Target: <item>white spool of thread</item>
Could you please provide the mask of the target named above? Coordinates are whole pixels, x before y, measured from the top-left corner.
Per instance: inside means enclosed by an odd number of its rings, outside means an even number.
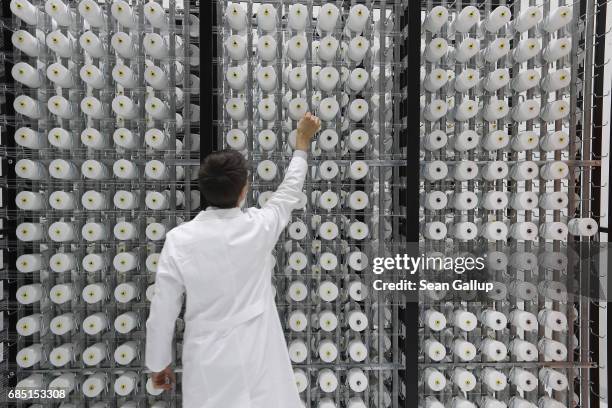
[[[77,262],[75,254],[71,253],[57,253],[50,257],[49,264],[52,271],[58,273],[66,272],[75,269],[77,266]],[[54,289],[51,290],[53,296]],[[72,292],[72,288],[68,291]],[[67,297],[72,297],[71,293],[69,296]]]
[[[28,127],[20,127],[15,133],[14,138],[15,142],[21,146],[31,149],[39,149],[45,146],[45,138],[43,134],[32,129]]]
[[[361,68],[354,68],[350,73],[348,78],[348,82],[349,88],[355,92],[359,92],[365,87],[368,82],[369,78],[369,74],[365,69]]]
[[[318,233],[321,238],[325,240],[332,240],[336,238],[338,236],[339,230],[338,226],[333,222],[329,221],[325,221],[327,222],[324,222],[319,226]]]
[[[491,122],[499,120],[505,117],[509,112],[509,108],[507,102],[503,99],[499,99],[491,97],[488,103],[484,105],[484,108],[482,112],[482,115],[485,120]],[[485,147],[485,149],[490,150],[495,150],[494,146],[499,146],[501,142],[493,140],[494,141],[489,141],[488,145],[493,147],[489,148]],[[499,129],[496,134],[505,134],[505,132]],[[495,132],[491,132],[490,134]]]
[[[232,35],[228,37],[225,43],[226,48],[231,59],[238,62],[243,61],[246,57],[246,42],[244,37],[240,35]]]
[[[498,6],[483,20],[482,26],[485,30],[491,33],[495,33],[504,26],[509,23],[512,16],[512,14],[509,8],[505,6]]]
[[[338,386],[338,380],[336,374],[331,370],[326,368],[319,371],[317,381],[320,388],[323,392],[328,393],[334,392]]]
[[[164,59],[168,57],[169,51],[169,42],[170,40],[168,36],[163,37],[159,34],[155,33],[147,33],[144,37],[143,42],[145,53],[152,58],[157,59]],[[176,49],[178,50],[183,41],[176,35]],[[232,56],[232,52],[228,49],[230,56]],[[232,36],[227,41],[231,41]]]
[[[11,37],[11,41],[14,47],[18,49],[25,54],[30,57],[37,57],[40,52],[41,42],[44,42],[44,33],[41,41],[26,31],[24,30],[19,30],[15,31]]]
[[[361,129],[356,129],[351,132],[347,141],[347,145],[350,150],[354,151],[358,151],[364,148],[368,143],[369,139],[369,135],[365,130]],[[336,132],[332,129],[325,129],[319,138],[319,145],[324,144],[324,147],[331,147],[332,143],[335,148],[338,137]],[[321,139],[326,139],[322,143]]]
[[[484,397],[483,397],[480,403],[480,407],[485,408],[507,408],[507,404],[496,399],[486,396]]]
[[[19,62],[12,67],[11,73],[13,78],[17,81],[31,88],[39,88],[42,84],[42,80],[40,72],[29,64],[25,62]]]
[[[370,46],[369,40],[364,37],[360,35],[351,39],[348,45],[348,49],[346,53],[349,60],[355,63],[361,62],[365,56]]]
[[[338,296],[339,291],[337,285],[330,281],[324,281],[319,285],[318,290],[318,295],[323,301],[328,302],[333,302]]]
[[[349,283],[348,292],[350,298],[356,302],[360,302],[364,300],[368,297],[368,289],[366,285],[360,281],[354,280]]]
[[[510,177],[517,181],[521,181],[532,180],[536,178],[539,173],[539,169],[536,163],[532,161],[523,161],[515,164],[512,168],[510,172]]]
[[[27,0],[11,0],[10,4],[10,8],[11,12],[22,20],[29,25],[36,26],[38,22],[38,18],[40,13],[36,6],[35,6]]]
[[[540,170],[540,177],[546,180],[557,180],[567,178],[569,173],[569,169],[568,165],[564,162],[559,161],[547,162],[549,163],[544,164]]]
[[[346,27],[351,31],[355,33],[362,33],[368,21],[369,15],[370,14],[369,10],[365,5],[361,4],[356,4],[350,8],[348,17],[346,23]]]
[[[138,177],[138,169],[135,163],[131,161],[125,159],[121,159],[114,162],[113,167],[113,172],[116,177],[120,179],[134,179]]]
[[[42,114],[42,110],[43,108],[39,102],[26,95],[21,95],[16,97],[14,101],[13,106],[16,112],[27,117],[31,119],[40,119]]]
[[[57,116],[62,119],[71,119],[76,115],[76,110],[72,103],[65,98],[58,95],[56,95],[49,98],[47,105],[49,111],[53,114]]]
[[[445,116],[448,110],[448,106],[446,102],[442,100],[438,99],[434,99],[427,105],[423,108],[422,113],[424,118],[430,122],[434,122],[438,120],[442,117]]]
[[[570,37],[560,37],[562,38],[552,39],[542,53],[542,58],[548,63],[553,62],[565,57],[570,53],[572,46],[572,42]]]
[[[541,28],[548,33],[552,33],[560,29],[568,24],[572,22],[573,16],[573,11],[571,7],[567,6],[559,6],[550,12],[548,16],[542,21]]]
[[[271,92],[276,88],[277,84],[277,75],[275,70],[273,66],[268,66],[264,67],[260,67],[257,72],[256,77],[260,87],[264,91]],[[240,80],[243,87],[246,82],[246,73]]]
[[[511,88],[517,92],[523,92],[536,86],[537,86],[540,80],[540,73],[534,69],[529,69],[519,73],[511,82]],[[531,117],[532,114],[529,110],[527,105],[522,111],[517,113],[522,121],[527,120],[522,118]],[[539,101],[537,107],[539,111]],[[534,104],[531,101],[530,104]],[[513,113],[514,115],[514,108]]]
[[[489,63],[492,64],[509,53],[510,49],[510,44],[507,38],[500,37],[492,41],[487,48],[482,51],[482,55],[484,60]]]
[[[429,367],[424,370],[423,375],[423,381],[431,391],[438,392],[442,391],[446,386],[446,378],[443,373],[439,371],[434,368]]]
[[[130,89],[137,87],[137,77],[135,73],[128,66],[121,64],[113,66],[112,74],[113,80],[125,88]]]
[[[533,241],[537,239],[538,233],[538,229],[536,225],[532,222],[519,222],[512,224],[509,231],[512,238],[516,240]],[[537,199],[535,202],[537,203]]]
[[[546,308],[541,310],[538,314],[538,322],[548,328],[554,331],[562,332],[567,330],[568,326],[567,317],[564,313]]]
[[[543,120],[547,122],[551,122],[563,119],[569,114],[569,104],[564,100],[559,100],[548,103],[541,111],[540,115]]]
[[[448,11],[445,7],[441,6],[435,6],[430,10],[425,19],[423,23],[423,28],[428,31],[432,33],[436,33],[440,31],[443,26],[448,22]]]
[[[541,49],[541,45],[538,39],[534,38],[526,38],[520,41],[514,49],[512,55],[515,62],[519,64],[523,63],[537,56]]]
[[[292,4],[289,6],[288,21],[288,26],[294,31],[303,31],[306,27],[309,16],[307,7],[305,5],[297,3],[299,4]]]
[[[167,227],[165,223],[154,222],[147,225],[145,232],[147,239],[154,241],[158,241],[164,239],[166,235],[167,231]]]
[[[340,74],[338,72],[336,68],[329,66],[321,69],[318,75],[317,85],[319,89],[326,92],[330,92],[334,90],[340,78]],[[330,98],[326,98],[319,103],[320,106],[323,101]]]
[[[161,4],[154,2],[156,1],[150,0],[144,7],[144,14],[149,23],[154,27],[162,30],[162,31],[167,29],[169,24],[168,17],[164,8]]]
[[[507,319],[504,313],[490,309],[487,309],[482,312],[481,317],[481,321],[483,325],[493,330],[497,331],[505,329],[507,325]]]
[[[145,143],[152,148],[156,150],[165,150],[169,147],[170,143],[170,136],[160,129],[153,128],[148,130],[145,134]]]
[[[360,340],[355,339],[350,341],[347,347],[348,354],[350,359],[355,362],[362,362],[367,358],[368,354],[368,350],[365,344]]]
[[[83,320],[82,327],[86,334],[91,335],[95,335],[106,329],[108,326],[108,320],[106,314],[102,312],[98,312],[91,315],[87,317]]]
[[[452,30],[463,33],[467,33],[473,26],[479,22],[480,18],[480,12],[476,7],[472,6],[467,6],[460,11],[456,16],[452,24]]]
[[[350,329],[356,332],[361,332],[365,330],[368,326],[368,319],[366,315],[362,311],[358,310],[351,310],[347,315],[347,321]]]
[[[15,202],[18,208],[22,210],[26,210],[31,211],[40,210],[44,208],[44,200],[45,196],[43,193],[27,191],[20,191],[15,198]]]
[[[434,38],[427,44],[423,53],[425,60],[431,63],[435,63],[441,60],[447,54],[448,50],[448,44],[446,40],[439,37]]]
[[[537,25],[542,18],[542,12],[540,8],[536,6],[531,6],[523,10],[520,15],[516,17],[512,23],[514,30],[520,33],[522,33]]]
[[[88,347],[83,351],[82,355],[82,359],[84,363],[88,366],[94,366],[99,364],[105,360],[108,350],[106,344],[102,342],[98,342]]]
[[[457,151],[467,151],[473,149],[477,147],[479,142],[479,135],[475,131],[467,129],[463,131],[456,136],[450,138],[449,143],[449,147],[451,147]]]
[[[145,81],[155,89],[160,90],[167,89],[169,81],[167,73],[162,67],[151,65],[146,67],[144,75]],[[237,90],[241,90],[246,82],[246,78],[243,76],[239,76],[242,72],[242,66],[237,66],[235,67],[229,67],[226,73],[226,78],[231,88]]]
[[[136,225],[133,223],[125,221],[122,221],[117,223],[114,227],[113,232],[116,239],[124,241],[129,240],[136,239],[138,236],[138,231]]]
[[[75,326],[74,315],[71,313],[67,313],[54,317],[51,321],[49,325],[51,332],[56,335],[60,336],[64,335],[72,330]],[[65,360],[66,362],[72,359],[71,357]],[[70,356],[72,356],[72,352],[70,349]]]
[[[137,327],[138,323],[138,317],[137,313],[133,312],[127,312],[117,316],[114,322],[114,327],[117,332],[122,334],[126,334],[130,332]]]
[[[481,145],[484,150],[490,151],[494,151],[505,148],[509,142],[509,136],[505,131],[501,130],[496,130],[488,133],[483,139]],[[491,113],[486,120],[492,121],[500,119],[508,112],[508,109],[506,103],[502,101],[498,101],[501,102],[497,107],[493,107],[489,105],[484,109],[491,109],[495,111],[495,114]],[[496,118],[497,115],[501,116],[498,118]]]
[[[84,287],[81,294],[84,301],[89,304],[95,304],[101,301],[107,297],[107,292],[106,285],[102,283],[93,283]]]
[[[461,122],[466,121],[476,116],[478,112],[478,104],[473,100],[467,99],[463,99],[458,105],[454,107],[453,112],[454,119]]]
[[[289,256],[288,263],[290,267],[294,270],[299,271],[304,269],[307,265],[307,259],[306,255],[302,252],[299,251],[295,251]]]
[[[510,323],[516,327],[521,330],[528,331],[533,331],[537,330],[538,326],[538,320],[535,315],[529,312],[517,309],[511,312],[509,317],[510,319]]]
[[[76,236],[76,232],[74,226],[72,222],[63,222],[60,221],[52,223],[49,227],[48,234],[51,239],[55,242],[69,242],[75,240]]]
[[[81,202],[84,208],[91,211],[107,209],[108,205],[108,198],[105,193],[92,190],[88,190],[83,194],[81,198]]]
[[[67,36],[63,34],[59,29],[48,34],[46,38],[46,43],[49,48],[59,56],[62,58],[71,58],[73,54],[76,47],[75,41],[71,34]],[[96,39],[95,35],[92,34]]]
[[[460,181],[466,181],[474,179],[478,174],[478,167],[476,162],[470,161],[461,161],[454,165],[453,172],[453,176],[455,180]]]
[[[338,323],[338,319],[336,315],[332,311],[328,310],[323,310],[325,311],[320,312],[318,316],[318,323],[321,329],[326,332],[330,332],[334,331],[337,327]]]
[[[537,193],[530,191],[526,192],[518,192],[513,194],[510,201],[510,205],[513,209],[518,210],[531,210],[535,209],[538,205],[538,197]]]
[[[41,319],[42,315],[40,313],[36,313],[31,315],[23,317],[19,319],[16,325],[16,329],[17,333],[21,336],[29,336],[40,331],[41,325]]]
[[[45,267],[45,263],[42,254],[25,254],[18,257],[16,261],[16,266],[18,271],[22,273],[28,273],[35,272],[39,271]]]
[[[338,7],[330,3],[325,3],[320,9],[317,18],[317,29],[321,32],[327,32],[332,31],[335,29],[337,21],[339,17],[339,11]]]
[[[119,272],[126,273],[137,268],[138,262],[136,254],[132,252],[121,252],[116,254],[113,260],[113,267]]]
[[[349,166],[348,171],[348,176],[353,180],[359,180],[364,178],[368,173],[369,167],[365,161],[355,161]]]
[[[44,236],[44,229],[41,223],[22,223],[18,225],[16,233],[17,239],[24,242],[32,242],[41,240]]]
[[[101,89],[106,86],[105,81],[104,75],[99,68],[92,64],[86,64],[79,71],[81,79],[88,85],[95,89]]]
[[[506,375],[502,372],[490,367],[485,367],[481,372],[481,378],[484,384],[492,390],[497,392],[501,391],[506,388],[507,384],[507,379]]]
[[[546,396],[542,397],[538,400],[538,407],[541,408],[563,408],[567,406],[565,404],[550,397]]]
[[[265,97],[267,98],[262,98],[258,104],[258,110],[260,118],[265,121],[271,121],[275,119],[277,109],[273,97]]]
[[[85,271],[90,272],[95,272],[101,270],[107,266],[107,258],[102,254],[92,254],[94,253],[86,255],[83,259],[82,264]]]
[[[363,191],[353,191],[348,197],[348,207],[354,210],[362,210],[367,207],[369,202],[368,195]]]
[[[148,255],[146,259],[145,263],[147,270],[148,270],[155,273],[157,271],[157,267],[159,259],[159,253],[153,253],[149,255]]]
[[[551,368],[544,368],[540,369],[538,377],[540,382],[544,384],[545,389],[551,389],[555,391],[563,391],[567,389],[568,385],[568,381],[567,376],[560,372]]]
[[[115,194],[113,200],[115,207],[123,210],[127,210],[137,208],[138,204],[138,193],[124,190],[118,190]]]
[[[521,368],[515,367],[510,370],[509,377],[510,382],[514,384],[519,390],[523,391],[528,392],[532,391],[536,389],[538,384],[538,380],[536,376],[530,372]]]
[[[293,222],[289,225],[288,229],[289,237],[294,240],[301,240],[307,236],[308,230],[306,226],[302,221],[298,220],[298,221]]]
[[[561,222],[547,222],[540,225],[539,232],[540,236],[546,240],[567,240],[568,229],[567,225]]]
[[[435,331],[439,331],[443,330],[446,326],[446,317],[440,312],[436,310],[432,309],[427,309],[423,314],[423,321],[431,330]]]
[[[148,114],[154,119],[159,120],[163,120],[167,119],[170,115],[169,107],[167,103],[156,97],[151,97],[146,100],[145,105],[145,109]]]
[[[468,392],[474,389],[477,383],[475,376],[469,371],[463,368],[458,367],[453,370],[451,378],[453,382],[460,390],[464,392]]]
[[[95,0],[82,0],[78,7],[79,12],[91,27],[103,27],[105,23],[105,16],[103,11]]]
[[[146,163],[145,168],[145,174],[146,178],[154,180],[164,180],[168,179],[169,175],[169,170],[167,166],[163,162],[159,160],[151,160]],[[180,179],[180,171],[178,165],[175,170],[177,179]]]
[[[277,18],[277,12],[273,4],[261,4],[257,12],[257,22],[258,28],[265,32],[271,32],[276,30]]]
[[[506,193],[501,191],[489,191],[481,196],[481,204],[485,209],[490,210],[500,210],[505,208],[508,204],[508,198]]]
[[[308,44],[305,36],[301,34],[298,34],[291,37],[287,43],[287,54],[293,62],[300,62],[304,60],[306,56],[308,49]]]
[[[349,113],[348,115],[351,120],[357,122],[361,121],[367,114],[369,109],[367,101],[363,99],[355,99],[350,103],[349,108]]]
[[[352,269],[356,271],[363,271],[368,265],[368,258],[366,254],[360,251],[356,250],[348,254],[347,260],[348,266]]]
[[[545,137],[540,140],[540,148],[545,151],[550,152],[552,151],[565,149],[569,143],[569,136],[566,132],[562,131],[549,132]]]
[[[147,394],[154,396],[156,396],[161,395],[164,391],[164,389],[160,388],[156,388],[154,385],[151,377],[149,377],[146,382],[145,388],[147,392]]]
[[[568,263],[568,256],[561,252],[545,251],[538,257],[539,264],[542,268],[550,270],[561,271],[566,270]],[[543,283],[542,281],[538,286],[542,285]]]
[[[137,104],[132,100],[128,97],[124,95],[119,95],[113,99],[111,104],[112,108],[116,115],[128,120],[135,119],[139,116],[139,108]]]
[[[589,237],[593,236],[597,233],[598,229],[597,223],[594,219],[590,218],[574,218],[568,221],[568,227],[569,233],[575,236],[584,236]]]
[[[321,61],[328,62],[332,62],[335,58],[338,50],[339,44],[338,40],[331,35],[328,35],[321,39],[318,47],[317,54]]]
[[[270,160],[263,160],[258,164],[257,169],[257,173],[260,178],[265,181],[273,181],[276,177],[278,172],[276,164]]]
[[[480,232],[481,236],[490,241],[506,240],[508,232],[508,227],[503,222],[499,221],[491,221],[493,222],[488,222],[482,225]]]
[[[275,38],[271,35],[264,35],[259,38],[257,45],[257,51],[260,58],[264,61],[272,61],[276,58],[277,52],[277,43]],[[239,58],[240,61],[244,58]]]
[[[508,69],[504,68],[499,68],[489,73],[482,81],[482,85],[485,90],[492,93],[502,88],[507,85],[510,81],[510,75]]]
[[[438,181],[443,179],[447,176],[448,172],[448,168],[445,162],[439,161],[433,161],[429,163],[425,163],[423,170],[423,175],[427,181],[433,182]]]
[[[468,37],[463,40],[459,44],[452,53],[452,57],[459,63],[465,63],[477,54],[479,50],[479,44],[477,39]]]
[[[137,355],[137,341],[128,341],[116,347],[114,354],[114,359],[118,364],[123,365],[127,365],[131,363],[135,359]]]
[[[127,28],[136,28],[137,25],[136,16],[131,7],[126,1],[122,0],[115,0],[111,7],[111,12],[112,16],[116,19],[119,24]]]
[[[440,89],[447,83],[448,79],[448,75],[446,71],[439,68],[435,68],[428,73],[425,77],[423,81],[423,87],[429,92],[433,93]]]
[[[54,378],[49,384],[49,389],[54,390],[62,390],[68,395],[74,391],[76,383],[76,375],[73,373],[64,373]]]
[[[295,339],[288,345],[289,356],[292,362],[297,364],[301,363],[305,361],[308,355],[308,349],[305,342],[300,339]]]
[[[288,296],[290,300],[296,302],[300,302],[306,299],[308,295],[308,287],[301,281],[294,281],[290,283],[287,292]]]
[[[532,131],[522,131],[512,138],[511,143],[511,148],[515,151],[521,152],[534,149],[538,147],[538,137],[536,133]]]
[[[288,317],[288,324],[290,329],[295,332],[300,332],[306,329],[308,322],[306,315],[300,310],[293,310]]]
[[[364,371],[359,368],[351,368],[347,374],[347,382],[351,391],[356,392],[362,392],[366,390],[368,386],[368,379]],[[334,404],[331,407],[335,408],[337,406]]]
[[[96,160],[86,160],[81,167],[81,171],[84,177],[89,179],[96,180],[102,180],[108,178],[109,172],[107,167],[102,163]]]
[[[102,58],[106,56],[106,50],[102,42],[98,36],[91,31],[86,31],[79,39],[79,43],[82,48],[93,58]],[[72,52],[69,53],[72,54]]]
[[[49,131],[48,138],[49,143],[55,147],[62,149],[70,149],[76,146],[76,141],[74,135],[70,132],[62,128],[54,128]]]
[[[320,255],[319,260],[319,265],[325,270],[329,271],[333,270],[337,267],[338,261],[336,255],[333,254],[329,252],[324,252]]]
[[[245,29],[247,24],[246,12],[240,3],[233,3],[228,6],[225,13],[225,17],[231,29],[235,31],[241,31]]]
[[[440,191],[431,191],[423,195],[422,200],[422,205],[429,210],[438,211],[445,208],[448,203],[448,198],[444,192]]]
[[[84,395],[89,398],[93,398],[98,396],[104,391],[106,387],[107,381],[106,375],[102,372],[97,372],[92,374],[86,379],[84,381],[81,387]]]
[[[333,179],[337,176],[339,172],[339,168],[335,161],[328,160],[321,163],[318,170],[319,175],[322,180],[328,181]]]
[[[443,344],[433,338],[430,338],[425,340],[423,344],[423,348],[425,353],[431,360],[436,361],[440,361],[444,359],[446,355],[446,349]]]
[[[328,97],[321,100],[318,110],[320,118],[325,121],[330,121],[334,119],[337,115],[339,111],[339,105],[335,97]],[[291,111],[289,113],[293,120],[294,116]],[[304,99],[304,105],[307,110],[307,105]],[[298,120],[300,118],[294,119],[294,120]],[[290,107],[291,110],[291,104]]]
[[[469,68],[465,68],[452,82],[456,91],[462,93],[466,92],[477,85],[479,80],[479,74],[477,70]]]
[[[246,135],[242,130],[238,129],[231,129],[226,136],[226,141],[229,147],[235,150],[241,151],[246,149]]]
[[[460,338],[458,338],[453,341],[452,345],[452,349],[455,355],[459,357],[463,361],[469,361],[473,360],[476,356],[477,352],[476,347],[472,343]]]
[[[433,240],[441,240],[445,238],[447,234],[447,228],[445,224],[441,222],[437,221],[432,221],[434,222],[425,223],[422,231],[423,235],[426,239]]]
[[[570,85],[571,79],[571,75],[569,71],[565,69],[558,69],[557,71],[551,72],[545,77],[542,79],[541,84],[542,89],[547,92],[554,92],[560,90]]]
[[[114,386],[114,390],[116,394],[122,396],[126,396],[130,394],[135,388],[138,382],[138,374],[132,371],[128,371],[120,375],[115,381]]]
[[[306,68],[305,66],[297,66],[290,70],[288,77],[288,83],[289,87],[295,91],[299,91],[303,90],[306,86],[307,79]]]
[[[226,103],[226,110],[231,119],[238,121],[245,119],[246,115],[246,110],[245,103],[244,99],[240,98],[230,98]]]
[[[504,178],[508,175],[508,166],[505,162],[501,161],[492,161],[485,164],[480,173],[483,179],[490,181],[500,180]]]
[[[506,346],[502,342],[490,338],[486,338],[481,342],[480,347],[482,353],[486,356],[489,361],[493,361],[497,362],[502,361],[507,358],[508,351]]]
[[[453,312],[453,322],[456,327],[463,331],[469,332],[475,329],[477,325],[478,320],[474,314],[466,310],[458,309]]]
[[[43,354],[43,349],[42,344],[33,344],[33,345],[23,348],[17,353],[16,360],[17,364],[22,368],[28,368],[32,367],[37,364],[42,360]],[[17,388],[20,388],[18,383]]]

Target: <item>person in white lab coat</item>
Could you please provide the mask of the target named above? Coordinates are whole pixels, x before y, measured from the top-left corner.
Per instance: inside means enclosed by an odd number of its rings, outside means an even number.
[[[240,209],[248,190],[246,161],[240,153],[233,151],[215,152],[207,157],[200,169],[200,188],[209,206],[192,220],[169,231],[159,258],[155,282],[155,289],[146,326],[146,346],[145,365],[151,370],[153,383],[156,388],[171,389],[174,383],[172,365],[172,347],[175,322],[181,310],[184,293],[186,300],[184,317],[185,323],[182,357],[182,400],[184,408],[302,408],[296,385],[279,316],[274,303],[271,279],[274,261],[272,251],[279,236],[289,221],[291,213],[300,203],[307,169],[307,154],[313,137],[320,127],[320,120],[308,112],[298,123],[296,147],[282,183],[262,208]]]

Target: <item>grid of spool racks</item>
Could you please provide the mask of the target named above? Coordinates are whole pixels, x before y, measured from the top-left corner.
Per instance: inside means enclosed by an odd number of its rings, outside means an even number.
[[[572,301],[567,289],[581,285],[568,270],[567,243],[594,239],[599,223],[591,216],[589,196],[577,198],[579,182],[588,183],[591,169],[589,142],[576,127],[577,121],[589,123],[587,106],[583,113],[577,100],[578,86],[584,86],[583,95],[590,95],[585,79],[577,74],[585,54],[577,52],[585,24],[575,3],[559,1],[536,6],[533,2],[515,1],[508,5],[466,2],[425,2],[422,18],[421,147],[422,168],[421,241],[430,256],[486,251],[488,279],[496,284],[487,296],[470,292],[425,291],[420,294],[420,364],[423,369],[419,385],[420,407],[553,408],[587,406],[590,390],[577,367],[589,364],[587,304]],[[431,269],[428,276],[442,276]]]
[[[168,1],[11,0],[14,54],[5,56],[13,63],[15,117],[8,118],[16,128],[13,147],[7,147],[9,158],[13,159],[15,175],[8,186],[15,189],[16,212],[10,214],[16,225],[16,239],[9,241],[17,262],[11,266],[10,278],[18,281],[16,299],[11,305],[17,312],[17,352],[10,364],[17,363],[17,389],[54,390],[52,399],[40,399],[41,404],[66,407],[81,406],[84,400],[97,407],[118,406],[172,406],[171,396],[152,389],[143,370],[144,327],[154,283],[156,262],[166,231],[182,221],[190,219],[200,206],[199,190],[191,188],[196,179],[199,154],[199,8],[194,2]]]
[[[297,210],[277,246],[274,279],[277,305],[285,330],[300,396],[306,407],[385,407],[397,404],[397,370],[400,366],[397,350],[397,333],[392,332],[392,321],[397,322],[397,306],[370,292],[369,259],[391,241],[391,186],[398,150],[393,138],[393,112],[391,101],[393,87],[396,5],[370,2],[280,2],[221,2],[218,10],[220,63],[219,144],[243,152],[252,166],[251,193],[247,200],[249,205],[262,205],[281,180],[293,150],[297,121],[307,110],[316,113],[322,121],[322,129],[312,146],[302,208]]]

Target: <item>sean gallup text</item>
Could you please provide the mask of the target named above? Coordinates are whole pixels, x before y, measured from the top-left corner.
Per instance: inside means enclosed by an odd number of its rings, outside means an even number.
[[[459,291],[481,291],[488,292],[492,290],[494,286],[492,282],[479,281],[474,279],[470,280],[454,280],[450,282],[431,282],[427,280],[412,281],[405,279],[394,282],[388,282],[381,280],[374,280],[372,285],[375,291],[403,291],[426,290],[433,290],[438,291],[443,290],[448,291],[452,290]]]

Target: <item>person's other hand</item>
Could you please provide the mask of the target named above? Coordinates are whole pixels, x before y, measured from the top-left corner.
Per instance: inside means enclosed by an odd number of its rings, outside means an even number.
[[[152,373],[151,372],[151,376],[154,388],[167,390],[171,390],[176,381],[174,372],[170,366],[169,366],[160,372]]]
[[[319,118],[309,112],[308,112],[299,120],[298,125],[296,139],[296,149],[305,151],[309,150],[311,141],[315,134],[320,128],[321,124]]]

